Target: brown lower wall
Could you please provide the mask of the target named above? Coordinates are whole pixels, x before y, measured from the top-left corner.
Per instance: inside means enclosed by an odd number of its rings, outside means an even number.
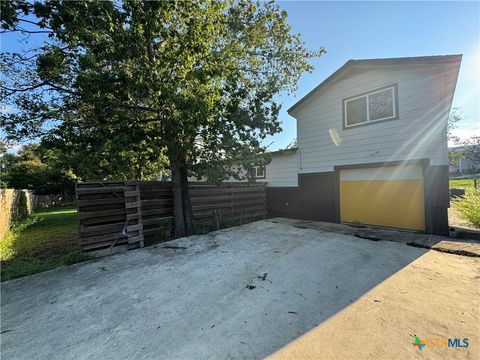
[[[339,208],[338,179],[335,172],[324,172],[326,173],[299,174],[299,188],[281,188],[267,187],[267,213],[268,217],[278,216],[328,222],[339,222]],[[448,235],[449,231],[448,220],[449,194],[448,179],[449,179],[448,166],[429,166],[425,164],[424,172],[425,198],[426,232],[439,235]]]
[[[336,222],[335,213],[336,196],[335,193],[335,175],[332,171],[327,173],[303,174],[299,174],[299,190],[301,201],[301,215],[303,219],[331,222]]]
[[[443,166],[430,166],[426,167],[424,172],[425,194],[426,218],[426,228],[428,233],[439,235],[449,235],[448,213],[448,209],[450,205],[449,200],[449,168],[448,164]]]
[[[279,217],[296,218],[300,218],[301,212],[301,205],[298,188],[286,187],[266,187],[266,204],[267,212],[269,217]]]

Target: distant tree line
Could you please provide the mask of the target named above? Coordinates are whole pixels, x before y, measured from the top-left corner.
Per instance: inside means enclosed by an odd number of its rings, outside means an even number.
[[[460,108],[452,108],[448,121],[447,136],[449,141],[460,147],[460,149],[451,149],[449,152],[449,164],[455,166],[459,160],[469,160],[475,169],[480,167],[480,135],[474,134],[466,139],[461,139],[453,134],[453,130],[458,127],[458,122],[462,120],[462,113]]]

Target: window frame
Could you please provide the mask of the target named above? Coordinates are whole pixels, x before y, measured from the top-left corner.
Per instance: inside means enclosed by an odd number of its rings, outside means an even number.
[[[266,177],[266,166],[264,165],[257,165],[259,166],[254,166],[254,171],[255,179],[265,179]],[[257,173],[258,168],[263,168],[263,176],[258,176]]]
[[[346,98],[342,99],[343,125],[343,130],[347,129],[361,126],[374,124],[380,122],[399,119],[398,98],[398,84],[397,83],[368,91],[361,94]],[[369,107],[369,96],[383,91],[387,90],[391,88],[393,99],[392,103],[393,107],[393,114],[394,115],[374,120],[370,120]],[[363,97],[367,98],[366,99],[366,109],[367,121],[360,123],[349,125],[347,123],[347,102],[358,99]]]

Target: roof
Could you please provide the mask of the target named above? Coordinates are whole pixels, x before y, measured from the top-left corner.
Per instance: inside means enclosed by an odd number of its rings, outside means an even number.
[[[274,155],[281,155],[289,153],[293,153],[297,151],[298,149],[298,147],[291,147],[293,148],[280,149],[275,151],[269,152],[269,154]]]
[[[366,59],[358,60],[349,60],[341,67],[327,78],[291,107],[288,110],[289,115],[315,94],[337,80],[342,76],[347,75],[353,72],[363,71],[373,67],[389,65],[428,65],[451,64],[460,63],[462,56],[461,54],[455,54],[453,55],[443,55],[429,56],[411,57],[389,58]]]

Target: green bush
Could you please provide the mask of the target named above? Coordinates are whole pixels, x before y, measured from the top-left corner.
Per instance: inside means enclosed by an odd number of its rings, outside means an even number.
[[[226,218],[222,218],[220,224],[221,229],[223,229],[238,226],[242,225],[248,222],[243,219],[244,218],[236,218],[224,217]]]
[[[167,241],[171,239],[172,238],[172,234],[173,228],[172,221],[169,219],[164,219],[159,223],[157,232],[154,234],[153,243],[159,243]]]
[[[16,214],[14,214],[14,221],[22,220],[27,218],[29,214],[28,211],[27,197],[25,192],[24,191],[20,191],[18,195],[19,196],[18,201],[17,209],[16,210]]]
[[[468,188],[466,190],[464,198],[459,198],[452,201],[452,206],[460,212],[461,216],[470,222],[477,227],[480,227],[480,189]]]
[[[211,226],[201,223],[194,223],[195,228],[196,232],[196,234],[200,235],[204,235],[210,233],[208,232],[212,231]]]

